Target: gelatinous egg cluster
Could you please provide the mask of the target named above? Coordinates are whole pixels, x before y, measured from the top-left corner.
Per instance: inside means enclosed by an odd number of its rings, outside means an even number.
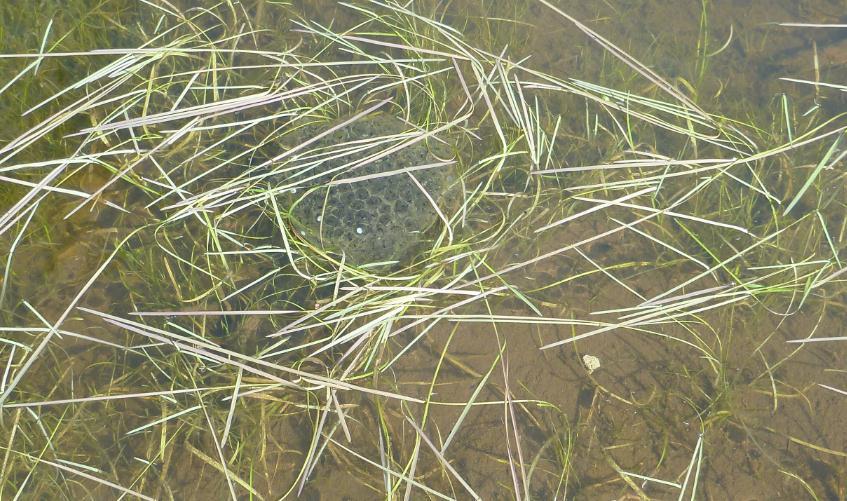
[[[293,223],[302,235],[325,250],[345,253],[349,262],[357,264],[385,261],[402,261],[418,251],[427,238],[426,231],[440,219],[433,202],[443,210],[456,202],[456,165],[446,165],[414,170],[410,173],[395,171],[443,162],[452,156],[451,148],[434,138],[427,138],[382,155],[415,137],[414,128],[394,116],[377,114],[353,122],[311,143],[306,153],[299,155],[304,169],[298,170],[298,176],[309,180],[289,198]],[[303,132],[303,142],[332,127],[328,125],[320,128],[310,127]]]

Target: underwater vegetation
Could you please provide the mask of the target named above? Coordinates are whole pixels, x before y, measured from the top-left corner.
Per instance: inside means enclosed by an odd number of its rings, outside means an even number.
[[[0,112],[0,258],[0,498],[280,499],[646,499],[845,498],[845,345],[845,116],[842,36],[831,35],[840,14],[829,3],[665,6],[650,1],[580,4],[549,0],[441,2],[244,0],[224,2],[45,0],[35,12],[10,3],[0,5]]]

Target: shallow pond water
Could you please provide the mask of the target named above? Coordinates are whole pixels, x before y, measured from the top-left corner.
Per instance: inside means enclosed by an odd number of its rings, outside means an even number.
[[[847,404],[844,264],[847,233],[844,145],[847,38],[841,1],[577,2],[548,0],[432,2],[227,2],[197,10],[191,2],[74,1],[0,5],[0,109],[7,123],[0,134],[0,247],[2,253],[0,324],[0,497],[106,499],[126,495],[159,499],[474,499],[845,499],[847,495]],[[453,201],[444,183],[414,177],[416,160],[394,155],[407,185],[382,184],[378,195],[405,204],[388,223],[409,233],[389,246],[416,252],[395,269],[359,265],[385,259],[376,246],[360,245],[349,263],[335,240],[318,250],[322,229],[304,239],[296,218],[321,218],[316,201],[299,214],[275,183],[319,146],[339,147],[302,123],[330,124],[382,102],[397,121],[425,130],[449,129],[461,201]],[[426,225],[410,228],[411,205]],[[344,222],[345,201],[331,205]],[[353,225],[343,238],[359,238]]]

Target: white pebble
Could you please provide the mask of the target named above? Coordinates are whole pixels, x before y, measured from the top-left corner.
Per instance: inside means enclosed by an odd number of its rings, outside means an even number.
[[[362,227],[357,227],[356,229],[356,233],[362,235],[364,231]]]
[[[601,367],[600,359],[594,355],[583,355],[582,360],[589,375],[591,374]]]

